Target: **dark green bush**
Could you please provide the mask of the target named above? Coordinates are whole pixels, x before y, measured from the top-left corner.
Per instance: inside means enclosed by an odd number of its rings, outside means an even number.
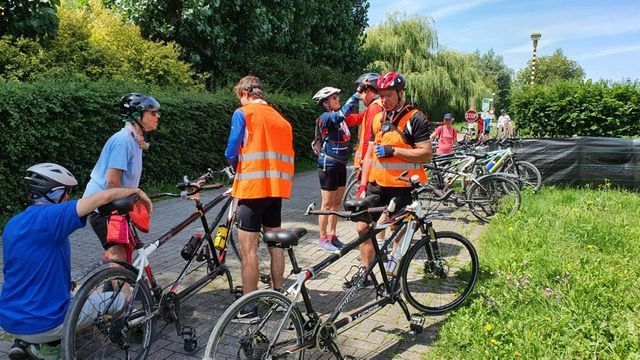
[[[119,99],[123,94],[133,91],[148,92],[158,99],[162,106],[159,130],[153,134],[150,148],[144,155],[143,185],[152,182],[167,183],[178,182],[184,174],[195,176],[201,174],[208,167],[216,168],[225,165],[224,154],[228,136],[231,115],[240,104],[229,88],[215,93],[146,89],[122,82],[110,81],[87,81],[80,78],[65,78],[26,83],[0,81],[0,191],[1,207],[4,216],[18,210],[27,202],[22,178],[27,167],[38,162],[57,162],[69,168],[78,178],[82,190],[106,140],[123,125],[118,114]],[[320,112],[307,96],[276,94],[270,96],[267,89],[268,98],[292,124],[297,158],[312,158],[309,144],[313,137],[313,121]]]
[[[516,123],[521,135],[530,136],[553,136],[557,137],[572,136],[600,136],[605,137],[636,136],[640,135],[640,83],[636,82],[613,83],[601,81],[597,82],[588,81],[584,82],[567,81],[548,85],[525,86],[512,94],[510,107],[511,117]]]

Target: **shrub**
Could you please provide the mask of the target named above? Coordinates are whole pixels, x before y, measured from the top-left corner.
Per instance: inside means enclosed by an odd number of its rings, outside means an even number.
[[[598,82],[589,81],[585,82],[564,81],[552,85],[532,86],[526,86],[514,92],[511,97],[511,117],[517,124],[521,135],[538,136],[636,136],[640,134],[640,83],[636,82],[612,83],[602,81]]]
[[[165,183],[178,182],[183,174],[197,176],[209,167],[222,167],[225,163],[224,156],[231,115],[239,103],[229,88],[214,93],[204,92],[188,92],[164,89],[145,88],[121,81],[88,81],[78,77],[67,77],[28,83],[0,81],[0,153],[4,154],[0,160],[0,195],[4,214],[17,211],[26,201],[22,177],[27,166],[41,162],[56,162],[68,167],[78,178],[82,190],[106,140],[123,125],[118,115],[119,99],[123,94],[133,91],[148,92],[158,99],[162,106],[159,130],[153,133],[150,149],[144,155],[143,184],[153,182]],[[297,158],[311,158],[309,144],[313,137],[312,121],[319,115],[318,110],[307,96],[277,94],[271,95],[267,96],[293,125]]]

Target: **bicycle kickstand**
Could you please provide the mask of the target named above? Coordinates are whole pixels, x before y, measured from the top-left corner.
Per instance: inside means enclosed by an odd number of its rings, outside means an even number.
[[[242,286],[238,286],[234,287],[231,273],[229,269],[225,269],[224,273],[227,278],[229,287],[229,290],[232,295],[234,295],[235,299],[239,299],[243,294],[243,288]]]

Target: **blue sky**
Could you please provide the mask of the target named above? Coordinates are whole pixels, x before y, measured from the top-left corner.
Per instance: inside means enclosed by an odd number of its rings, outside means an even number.
[[[389,12],[398,11],[411,15],[429,16],[434,20],[440,45],[451,49],[469,52],[479,49],[482,53],[492,48],[497,53],[503,55],[506,64],[516,71],[524,67],[532,54],[531,32],[540,32],[542,37],[538,45],[538,56],[551,55],[556,48],[561,48],[566,56],[576,61],[584,68],[587,78],[621,80],[628,78],[640,80],[640,0],[571,0],[565,1],[539,0],[535,1],[523,0],[370,0],[369,17],[370,27],[379,24]]]

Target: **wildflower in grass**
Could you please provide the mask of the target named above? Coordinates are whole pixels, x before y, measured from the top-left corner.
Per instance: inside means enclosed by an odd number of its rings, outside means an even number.
[[[509,226],[508,229],[508,231],[512,231],[515,229],[511,226]]]
[[[530,283],[530,281],[529,280],[525,278],[522,282],[523,287],[524,286],[528,286]]]
[[[528,265],[529,261],[528,259],[524,259],[523,261],[523,265],[525,266]]]
[[[495,338],[491,338],[490,341],[491,344],[495,345],[497,344],[497,340]]]
[[[519,358],[523,355],[518,351],[515,351],[514,353],[514,357]]]
[[[595,247],[591,244],[589,244],[585,247],[590,250],[594,248]]]
[[[490,323],[486,323],[484,327],[486,331],[491,332],[493,329],[493,325]]]
[[[506,278],[509,280],[511,280],[513,276],[510,272],[509,274],[507,274]]]
[[[515,286],[520,286],[520,283],[517,279],[514,283]]]
[[[552,290],[550,288],[546,288],[545,291],[545,295],[548,297],[552,295]]]

